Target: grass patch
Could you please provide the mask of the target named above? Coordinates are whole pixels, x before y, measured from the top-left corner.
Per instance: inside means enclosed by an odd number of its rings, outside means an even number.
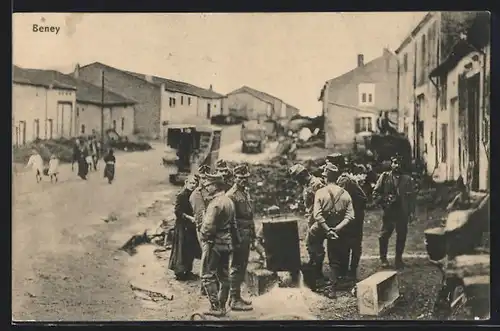
[[[32,150],[35,149],[39,152],[43,160],[47,163],[51,155],[55,153],[62,163],[70,163],[72,160],[72,153],[73,155],[72,147],[74,144],[75,139],[71,139],[59,138],[61,139],[45,140],[37,140],[22,146],[13,147],[13,162],[26,164],[32,154]]]

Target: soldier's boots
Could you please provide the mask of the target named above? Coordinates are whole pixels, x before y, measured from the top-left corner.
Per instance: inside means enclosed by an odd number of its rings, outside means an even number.
[[[395,267],[397,270],[401,270],[405,268],[406,264],[403,262],[402,258],[396,258],[395,263]]]
[[[243,299],[241,296],[241,293],[237,291],[233,291],[233,293],[231,293],[230,304],[230,308],[235,311],[248,311],[253,310],[252,303],[251,301]]]
[[[206,292],[210,303],[210,307],[207,311],[203,312],[206,315],[210,316],[221,317],[226,315],[227,311],[225,307],[225,301],[223,305],[222,303],[221,305],[221,298],[219,298],[218,288],[217,284],[213,283],[212,283],[205,286]],[[227,302],[227,298],[226,296],[226,300]]]

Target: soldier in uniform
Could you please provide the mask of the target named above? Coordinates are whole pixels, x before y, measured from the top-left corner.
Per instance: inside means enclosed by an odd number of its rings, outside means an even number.
[[[303,198],[305,209],[305,216],[308,222],[308,226],[310,227],[314,224],[314,220],[312,214],[314,203],[314,197],[317,190],[325,186],[321,179],[310,174],[305,167],[300,164],[295,164],[289,170],[291,177],[295,179],[303,188]],[[325,253],[323,245],[317,245],[313,247],[308,245],[307,248],[309,256],[309,266],[314,269],[314,272],[317,280],[324,280],[322,271],[323,265],[323,259],[319,259],[315,257],[322,256],[324,257]]]
[[[233,247],[239,244],[238,232],[235,221],[235,208],[231,199],[225,195],[223,176],[219,173],[207,174],[203,186],[211,199],[207,207],[200,229],[200,237],[202,245],[202,260],[201,264],[202,284],[207,294],[210,304],[210,309],[205,314],[219,317],[226,315],[226,306],[229,295],[230,286],[229,281],[229,265]]]
[[[330,282],[331,288],[328,294],[330,298],[336,298],[336,289],[338,276],[341,270],[342,262],[342,258],[347,255],[348,247],[348,235],[346,232],[347,228],[354,219],[354,213],[352,200],[348,192],[336,184],[339,174],[339,169],[334,165],[329,163],[324,166],[323,176],[326,178],[327,185],[317,191],[314,199],[313,218],[315,222],[309,229],[308,238],[308,247],[322,247],[316,250],[318,253],[323,248],[324,240],[327,239],[327,248],[330,271]],[[317,263],[323,262],[324,254],[318,254],[315,258]]]
[[[231,262],[230,271],[230,282],[231,286],[230,297],[230,306],[232,310],[239,311],[247,311],[252,310],[251,301],[246,300],[241,297],[241,287],[248,264],[251,244],[254,242],[256,236],[254,219],[253,218],[253,208],[248,191],[248,180],[250,173],[247,166],[241,165],[234,169],[235,184],[229,190],[226,194],[233,202],[235,206],[235,215],[241,241],[239,246],[234,249]]]
[[[351,197],[354,211],[354,220],[345,228],[345,233],[348,237],[348,249],[347,254],[343,257],[341,270],[340,271],[340,278],[351,282],[357,280],[357,273],[362,251],[363,226],[367,199],[366,194],[356,181],[349,175],[348,171],[349,167],[344,158],[341,154],[337,153],[326,158],[329,162],[339,168],[341,174],[337,180],[337,185],[341,187],[347,191]]]
[[[413,181],[410,175],[402,173],[401,168],[401,159],[398,155],[391,158],[391,170],[383,173],[378,180],[374,188],[373,194],[375,202],[383,207],[383,211],[382,226],[379,241],[380,258],[382,267],[390,267],[387,257],[388,247],[388,242],[395,229],[396,231],[396,250],[395,265],[397,269],[401,269],[405,266],[402,257],[404,250],[408,228],[408,224],[414,220],[415,210],[415,193]]]
[[[225,191],[229,190],[232,187],[233,183],[233,174],[226,161],[222,160],[217,160],[216,164],[215,165],[215,171],[216,171],[222,174],[223,176]]]

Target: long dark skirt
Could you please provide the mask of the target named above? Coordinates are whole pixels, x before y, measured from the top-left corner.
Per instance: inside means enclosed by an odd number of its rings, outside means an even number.
[[[186,225],[177,219],[174,229],[172,248],[168,268],[176,273],[174,274],[180,274],[192,271],[193,265],[193,259],[201,259],[201,248],[198,241],[196,229],[194,225]]]
[[[82,179],[86,179],[87,176],[89,171],[87,162],[86,162],[85,158],[81,157],[78,160],[78,176],[82,178]]]
[[[112,181],[114,179],[115,173],[115,165],[113,164],[106,164],[104,171],[104,178],[106,178],[109,180],[107,181]]]

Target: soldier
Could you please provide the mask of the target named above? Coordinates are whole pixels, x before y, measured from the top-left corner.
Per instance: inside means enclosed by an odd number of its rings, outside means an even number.
[[[388,242],[395,228],[396,231],[396,250],[395,265],[397,269],[401,269],[405,267],[402,257],[404,250],[408,228],[408,224],[414,220],[415,210],[415,193],[412,177],[401,172],[401,159],[398,155],[391,158],[391,170],[383,173],[378,180],[374,189],[374,201],[382,206],[383,210],[382,226],[379,241],[380,258],[382,267],[386,268],[390,266],[387,258],[388,246]]]
[[[231,289],[230,306],[232,310],[239,311],[248,311],[253,309],[251,306],[252,302],[241,298],[241,286],[247,269],[251,245],[254,241],[256,236],[255,227],[253,216],[253,208],[248,191],[248,179],[250,176],[249,168],[245,165],[241,165],[234,169],[235,184],[229,190],[226,194],[233,202],[235,206],[235,217],[241,241],[239,246],[233,252],[230,269],[230,279]]]
[[[363,225],[367,200],[366,194],[354,179],[349,175],[348,171],[349,167],[342,155],[337,153],[334,157],[329,156],[329,161],[337,167],[338,167],[341,174],[337,181],[337,185],[341,187],[347,191],[351,197],[354,211],[354,220],[345,228],[345,233],[348,237],[348,249],[347,254],[343,257],[341,270],[340,271],[340,278],[352,282],[357,280],[357,271],[362,251]]]
[[[289,171],[292,178],[294,178],[303,188],[303,197],[305,209],[305,215],[309,228],[314,224],[314,220],[312,214],[314,203],[314,196],[317,190],[325,186],[321,179],[310,174],[305,167],[300,164],[293,165]],[[317,245],[313,247],[307,246],[309,257],[309,266],[313,268],[315,273],[318,277],[322,275],[323,259],[318,259],[317,256],[324,256],[325,254],[323,245]],[[321,277],[316,280],[321,280],[325,277]]]
[[[324,166],[323,175],[327,181],[327,186],[320,189],[316,192],[314,203],[313,216],[315,223],[310,227],[308,235],[308,247],[322,247],[316,251],[321,251],[325,239],[327,239],[327,247],[330,272],[330,280],[331,288],[328,294],[330,298],[336,298],[337,279],[341,269],[342,257],[347,256],[348,244],[348,235],[345,228],[354,220],[354,212],[351,198],[347,191],[335,184],[339,174],[339,169],[334,165],[329,163]],[[325,256],[320,254],[315,257],[317,263],[322,263]]]
[[[223,175],[223,179],[225,183],[225,191],[229,190],[232,187],[233,183],[233,174],[226,161],[222,160],[218,160],[215,165],[215,171],[219,172]]]
[[[226,315],[226,305],[229,295],[230,286],[229,281],[229,268],[230,258],[234,246],[239,244],[238,234],[235,222],[235,208],[233,202],[224,193],[224,183],[222,174],[218,173],[214,174],[207,174],[203,186],[211,199],[207,207],[200,229],[200,237],[202,245],[202,260],[201,264],[202,284],[207,294],[210,304],[210,308],[205,314],[219,317]]]

